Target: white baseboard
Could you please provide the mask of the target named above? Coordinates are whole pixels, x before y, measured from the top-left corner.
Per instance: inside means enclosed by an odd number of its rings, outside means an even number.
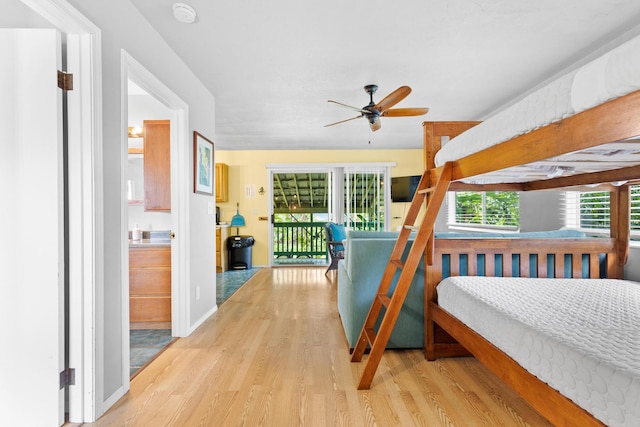
[[[216,304],[213,308],[192,325],[189,328],[187,332],[187,336],[191,335],[197,328],[201,325],[212,315],[218,310],[218,305]]]

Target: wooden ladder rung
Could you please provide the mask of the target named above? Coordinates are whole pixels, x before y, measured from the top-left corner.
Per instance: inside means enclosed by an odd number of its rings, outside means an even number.
[[[389,262],[397,267],[401,269],[404,267],[404,264],[401,259],[397,259],[393,258],[395,259],[390,259]]]
[[[428,187],[430,188],[421,189],[417,191],[420,194],[424,194],[431,193],[435,191],[435,187]]]
[[[408,225],[404,225],[403,228],[406,229],[413,231],[419,231],[420,227],[418,226]]]
[[[388,295],[384,294],[378,294],[377,297],[378,299],[384,307],[388,307],[391,301],[390,297]]]
[[[372,345],[376,338],[376,333],[374,329],[372,328],[365,328],[364,331],[365,332],[365,336],[370,345]]]

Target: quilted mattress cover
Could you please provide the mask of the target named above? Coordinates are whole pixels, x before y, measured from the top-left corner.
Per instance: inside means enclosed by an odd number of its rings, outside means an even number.
[[[439,305],[507,354],[524,368],[609,426],[640,426],[640,283],[610,279],[572,279],[504,278],[459,276],[446,278],[437,288]]]
[[[598,105],[640,89],[640,37],[635,37],[587,64],[553,81],[530,94],[517,103],[496,114],[487,120],[445,143],[434,158],[437,166],[459,159]],[[574,172],[573,167],[566,163],[572,159],[563,158],[558,161],[530,165],[529,170],[520,168],[512,170],[507,176],[491,175],[468,181],[480,183],[501,182],[516,182],[523,181],[521,175],[528,173],[536,173],[542,176],[533,179],[557,176]],[[635,152],[640,144],[639,142],[624,152],[618,146],[608,152],[602,147],[594,153],[599,156],[606,155],[611,161],[616,154],[622,158],[620,167],[624,167],[628,161],[628,155]],[[581,158],[570,164],[585,165],[585,159]],[[614,169],[616,165],[603,165],[602,170]]]

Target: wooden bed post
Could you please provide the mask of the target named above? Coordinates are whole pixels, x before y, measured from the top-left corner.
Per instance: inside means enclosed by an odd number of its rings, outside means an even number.
[[[453,138],[482,122],[476,121],[444,121],[442,122],[423,122],[423,146],[425,171],[429,171],[436,169],[435,160],[435,154],[441,149],[442,143],[442,137]],[[433,264],[433,232],[425,248],[424,259],[425,267]],[[430,198],[427,198],[427,204]]]
[[[630,227],[630,186],[627,184],[621,186],[615,187],[610,192],[610,235],[616,242],[616,260],[608,260],[608,269],[607,273],[608,277],[624,279],[624,266],[627,262],[629,249]]]
[[[434,240],[435,228],[429,238],[426,245],[423,258],[425,270],[424,297],[424,305],[425,309],[424,316],[424,352],[427,360],[435,360],[435,331],[433,319],[430,318],[429,303],[436,300],[435,291],[435,284],[441,280],[441,268],[437,267],[433,268],[434,258]],[[463,132],[482,122],[474,121],[455,121],[453,122],[423,122],[423,139],[425,172],[436,169],[435,160],[435,155],[440,149],[442,145],[442,137],[454,138]],[[435,261],[439,266],[440,260]],[[429,203],[429,198],[427,197],[426,203]]]
[[[425,167],[427,170],[435,168],[435,154],[441,149],[442,137],[453,138],[482,122],[476,121],[444,121],[442,122],[423,122],[424,145]]]

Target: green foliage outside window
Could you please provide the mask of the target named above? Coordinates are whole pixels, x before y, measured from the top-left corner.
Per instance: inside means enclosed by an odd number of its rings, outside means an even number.
[[[610,223],[610,203],[609,192],[584,192],[580,194],[580,227],[590,229],[609,229]]]
[[[463,224],[471,224],[501,226],[519,226],[519,194],[516,192],[497,192],[456,192],[456,223]]]

